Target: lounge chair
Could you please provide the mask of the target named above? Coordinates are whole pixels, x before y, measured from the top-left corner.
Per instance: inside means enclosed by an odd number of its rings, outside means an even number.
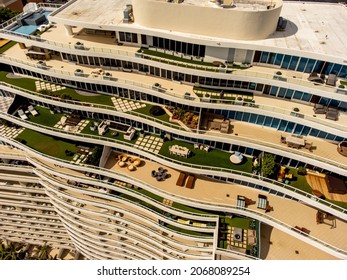
[[[338,120],[339,112],[337,109],[333,108],[328,108],[326,112],[326,119],[334,120],[334,121]]]
[[[28,118],[24,112],[23,110],[18,110],[18,115],[19,115],[21,119],[25,120],[29,119]]]
[[[187,180],[186,187],[187,188],[192,189],[194,188],[195,176],[193,175],[189,175]]]
[[[30,113],[34,116],[37,116],[38,114],[38,113],[31,104],[29,107],[28,105],[28,109]]]
[[[180,187],[184,186],[185,180],[187,175],[185,174],[187,173],[180,172],[180,174],[176,183],[177,186],[182,186]]]

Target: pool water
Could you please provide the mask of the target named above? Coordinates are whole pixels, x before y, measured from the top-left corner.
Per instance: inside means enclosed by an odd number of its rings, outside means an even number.
[[[11,30],[12,31],[21,34],[26,35],[30,35],[34,33],[37,30],[38,26],[38,25],[24,25],[22,26],[16,27]],[[50,11],[45,11],[44,14],[48,22],[47,16],[52,12]]]

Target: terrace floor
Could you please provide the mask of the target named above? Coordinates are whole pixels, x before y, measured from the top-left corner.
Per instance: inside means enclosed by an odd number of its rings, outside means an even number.
[[[176,182],[180,172],[174,169],[164,166],[168,171],[171,176],[164,181],[158,181],[151,176],[151,171],[158,169],[161,165],[152,161],[146,160],[144,166],[140,167],[135,171],[129,171],[127,168],[121,167],[117,164],[116,154],[112,152],[106,164],[105,168],[137,178],[139,180],[147,182],[160,192],[164,191],[178,197],[191,199],[202,202],[236,206],[237,202],[237,195],[243,195],[257,202],[258,194],[263,192],[236,184],[228,184],[214,181],[198,176],[195,182],[195,187],[192,189],[176,186]],[[275,209],[267,214],[272,217],[280,220],[291,226],[303,226],[311,231],[310,235],[325,241],[337,247],[347,249],[347,238],[344,233],[347,229],[347,223],[340,220],[336,220],[337,225],[335,229],[331,229],[330,225],[324,224],[316,225],[316,209],[292,200],[284,199],[270,194],[266,194],[270,205]],[[247,208],[264,213],[264,211],[258,209],[254,203]]]
[[[179,171],[163,166],[171,176],[164,181],[160,182],[151,177],[151,170],[156,169],[161,165],[151,161],[146,160],[144,165],[140,167],[135,171],[130,171],[126,168],[119,167],[114,152],[109,157],[105,167],[122,174],[130,175],[142,181],[149,182],[159,193],[166,192],[178,197],[209,203],[221,204],[226,206],[231,205],[236,206],[237,195],[241,194],[255,201],[260,191],[239,185],[235,184],[227,184],[210,180],[197,176],[194,189],[190,189],[179,187],[175,184],[179,174]],[[347,223],[340,220],[336,220],[336,228],[332,229],[329,225],[325,224],[317,225],[315,220],[316,210],[306,205],[278,197],[270,194],[266,194],[270,203],[274,210],[267,214],[295,227],[297,225],[306,227],[311,231],[310,235],[316,237],[340,248],[346,250],[347,248],[347,242],[345,233],[347,230]],[[281,258],[285,259],[293,257],[293,252],[285,250],[291,247],[301,252],[305,252],[305,258],[312,259],[336,259],[326,253],[311,246],[295,238],[274,229],[271,234],[264,232],[264,235],[274,241],[269,252],[265,257],[270,259]],[[43,163],[67,174],[82,174],[70,169],[60,167],[44,161]],[[18,150],[3,146],[0,146],[0,153],[6,155],[6,153],[12,154]],[[256,208],[256,205],[250,205],[249,208],[256,211],[262,211]],[[18,151],[19,154],[25,154],[21,151]],[[290,239],[290,246],[287,244]]]

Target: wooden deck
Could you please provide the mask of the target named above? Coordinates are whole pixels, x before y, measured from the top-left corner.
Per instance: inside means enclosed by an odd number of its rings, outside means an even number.
[[[327,184],[325,176],[325,174],[309,172],[306,176],[306,180],[311,187],[313,191],[314,190],[318,191],[324,195],[327,199],[337,201],[343,202],[347,202],[347,194],[342,195],[342,194],[329,193]]]

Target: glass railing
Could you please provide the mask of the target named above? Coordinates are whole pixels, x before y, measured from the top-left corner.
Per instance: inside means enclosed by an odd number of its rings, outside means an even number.
[[[249,173],[246,172],[211,166],[204,166],[196,164],[192,164],[169,158],[159,154],[152,154],[157,157],[169,162],[182,166],[190,167],[199,170],[206,170],[222,172],[226,174],[233,174],[251,178],[259,181],[259,184],[266,182],[280,187],[294,192],[309,198],[314,199],[327,206],[340,212],[347,213],[347,209],[344,209],[334,204],[328,202],[301,190],[281,182]],[[10,116],[1,112],[0,111],[0,116],[10,121],[15,121],[19,124],[25,123],[34,128],[39,127],[45,130],[56,132],[62,134],[72,135],[83,138],[87,138],[101,140],[118,144],[124,146],[124,145],[130,147],[134,148],[134,144],[127,142],[115,139],[111,139],[106,137],[100,136],[70,132],[37,124],[32,123],[13,116]],[[147,152],[151,154],[153,153]]]
[[[158,92],[152,85],[135,82],[131,80],[122,79],[110,77],[105,80],[102,76],[98,75],[86,74],[82,73],[77,75],[73,72],[66,71],[55,69],[47,65],[44,70],[49,72],[45,74],[52,73],[67,76],[71,81],[71,77],[77,78],[76,77],[92,79],[93,80],[98,81],[102,80],[103,82],[107,82],[111,81],[127,85],[129,85],[153,91]],[[22,65],[27,65],[27,66],[42,70],[37,64],[4,55],[0,55],[0,61],[4,60],[6,61],[10,61],[18,63]],[[172,91],[162,90],[159,92],[175,97],[182,99],[184,94],[180,94]]]
[[[32,127],[38,127],[45,130],[69,135],[73,135],[78,137],[85,138],[100,140],[121,145],[125,145],[131,147],[135,147],[132,143],[110,138],[103,136],[79,133],[62,130],[56,128],[48,127],[43,125],[20,119],[20,118],[6,114],[7,113],[0,112],[0,116],[7,120],[12,121],[20,125],[24,123]],[[239,141],[242,140],[248,143],[253,143],[258,146],[260,145],[262,146],[274,148],[288,153],[289,151],[287,147],[272,143],[263,141],[256,139],[228,134],[227,138],[232,139]],[[303,157],[313,159],[342,169],[346,171],[347,167],[345,164],[341,163],[319,156],[293,149],[291,149],[290,152],[292,154],[296,154]],[[180,165],[188,166],[193,168],[207,170],[211,170],[227,172],[231,172],[230,169],[225,168],[221,168],[210,166],[203,166],[196,164],[184,163],[178,160],[172,159],[159,154],[155,154],[156,156]],[[219,133],[208,132],[209,135],[213,135],[222,139],[224,139]],[[199,134],[206,134],[206,131],[199,131]],[[264,178],[264,181],[270,179]]]
[[[328,121],[324,119],[318,118],[289,110],[284,109],[279,107],[271,106],[263,104],[247,102],[238,103],[236,102],[230,101],[231,105],[254,108],[263,110],[269,112],[274,113],[272,112],[278,113],[289,116],[296,117],[300,118],[329,127],[343,131],[347,132],[347,126],[339,124],[335,122]],[[26,97],[30,98],[30,95],[35,95],[47,99],[80,106],[85,106],[98,108],[107,110],[118,111],[114,106],[110,106],[96,103],[92,103],[81,101],[72,100],[46,95],[36,92],[28,90],[24,88],[12,85],[4,82],[0,82],[0,86],[1,85],[8,87],[27,93]],[[179,125],[168,122],[163,121],[157,118],[134,111],[129,111],[124,113],[133,115],[165,125],[174,128],[181,130],[187,130]]]
[[[117,206],[111,205],[98,200],[92,200],[85,198],[74,198],[75,202],[76,201],[80,200],[80,203],[85,203],[86,201],[90,203],[90,205],[99,204],[107,209],[111,209],[114,211],[121,211],[118,209],[116,210],[111,208],[117,208]],[[87,190],[82,188],[76,188],[57,180],[50,177],[48,179],[46,175],[39,171],[36,171],[40,177],[45,177],[47,180],[54,181],[56,184],[61,185],[68,189],[77,189],[81,192],[86,192]],[[175,220],[170,220],[165,216],[159,214],[154,210],[142,205],[135,203],[139,207],[148,211],[155,215],[154,217],[158,216],[162,219],[168,222],[172,222]],[[132,210],[127,209],[126,211],[142,219],[147,220],[147,222],[151,224],[156,222],[156,219],[151,219],[146,216]],[[126,198],[118,196],[109,196],[116,200],[123,201],[122,203],[127,202],[133,206],[134,202]],[[182,235],[195,238],[202,239],[211,239],[212,237],[200,235],[191,235],[182,233]],[[88,191],[94,193],[97,197],[102,195],[99,192],[88,189]],[[67,196],[67,194],[59,190],[54,189],[53,191],[59,193],[64,196]],[[69,206],[80,210],[77,206],[70,205]],[[190,225],[190,230],[193,231],[194,227]],[[176,223],[178,226],[182,226],[182,224]],[[131,223],[134,221],[128,221]],[[197,229],[202,229],[200,228],[194,228]],[[124,222],[127,222],[125,219]],[[187,226],[184,228],[188,228]]]
[[[116,49],[107,48],[89,47],[86,46],[83,51],[98,53],[103,53],[119,55],[129,57],[137,57],[156,62],[168,64],[180,67],[191,68],[191,69],[207,71],[226,73],[226,69],[230,70],[232,76],[251,77],[272,80],[276,80],[288,83],[316,89],[333,93],[346,94],[342,92],[339,92],[338,88],[324,84],[319,84],[308,81],[308,80],[297,77],[282,75],[271,74],[264,72],[256,71],[252,71],[244,69],[240,70],[236,70],[232,68],[222,68],[217,67],[200,65],[192,63],[145,54],[137,51],[127,51]],[[20,34],[9,30],[2,29],[0,32],[1,33],[24,38],[30,40],[43,43],[49,45],[66,49],[75,49],[75,46],[71,44],[66,44],[41,38],[36,36]],[[16,21],[13,19],[12,23]]]
[[[241,176],[251,178],[259,185],[261,185],[265,182],[270,184],[269,189],[273,185],[290,191],[301,195],[328,207],[343,214],[347,214],[347,210],[339,206],[317,197],[311,194],[301,190],[294,187],[272,179],[263,177],[254,174],[241,171],[215,167],[209,166],[204,166],[193,164],[186,163],[163,156],[159,154],[154,154],[154,156],[162,159],[168,162],[174,163],[181,166],[191,167],[199,171],[196,172],[201,174],[201,170],[210,170],[214,171],[223,172],[226,177],[230,176],[232,174]],[[34,152],[40,154],[44,158],[49,158],[61,161],[71,165],[71,162],[60,159],[55,158],[37,151],[26,146],[26,148]],[[147,185],[148,189],[153,189],[153,186],[152,186],[125,174],[121,174],[125,177],[141,185]],[[80,164],[81,168],[92,168],[96,170],[100,170],[106,172],[112,172],[111,170],[99,167],[82,164]],[[184,201],[189,201],[196,205],[196,201],[188,198],[179,196],[178,195],[168,194],[178,198]],[[116,140],[114,142],[131,147],[133,147],[133,144]],[[210,205],[212,206],[216,204],[204,202],[203,205]],[[13,141],[18,145],[18,141],[11,139]],[[61,130],[53,129],[59,132]],[[195,206],[201,209],[201,206]],[[23,145],[19,144],[19,148]],[[150,152],[145,152],[150,154]]]
[[[134,111],[129,111],[125,112],[117,110],[116,107],[112,106],[95,103],[65,99],[53,96],[51,96],[32,91],[16,86],[4,82],[0,82],[0,86],[5,86],[22,92],[26,94],[20,94],[28,98],[32,98],[32,95],[40,97],[49,100],[57,101],[62,103],[85,107],[90,107],[113,111],[117,111],[121,113],[127,114],[139,117],[139,118],[148,120],[176,129],[183,130],[187,130],[180,125],[169,122],[164,121],[157,118]],[[85,108],[80,108],[81,111]]]
[[[103,180],[102,184],[109,187],[113,190],[115,185],[118,189],[122,189],[124,193],[129,194],[145,202],[157,207],[161,207],[161,211],[162,210],[172,213],[176,215],[180,215],[185,218],[193,219],[200,218],[204,218],[204,222],[205,221],[215,222],[218,216],[214,215],[205,214],[201,214],[193,212],[190,212],[173,207],[163,203],[137,191],[120,185],[121,184],[105,182]],[[132,178],[132,180],[150,187],[152,186],[138,179]],[[51,170],[53,172],[57,172],[57,170],[52,168],[49,166],[44,165],[44,168]],[[85,179],[85,176],[80,176],[68,174],[74,178]],[[32,159],[37,164],[42,165],[37,160]],[[93,180],[92,178],[88,178],[88,180]],[[214,226],[210,228],[216,228]],[[117,189],[114,190],[118,191]]]

